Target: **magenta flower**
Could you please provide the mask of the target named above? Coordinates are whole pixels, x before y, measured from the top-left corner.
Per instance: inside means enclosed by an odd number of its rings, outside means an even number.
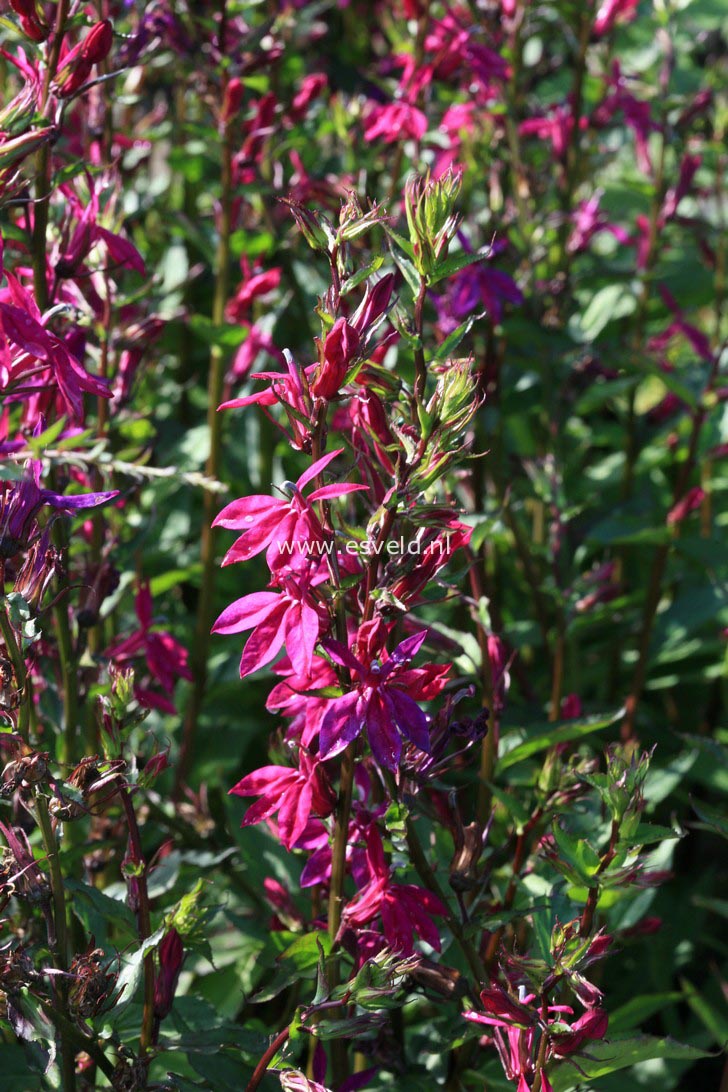
[[[603,191],[598,190],[588,199],[580,202],[572,216],[573,228],[568,240],[567,247],[569,253],[575,254],[584,251],[593,237],[600,232],[608,231],[622,244],[628,244],[630,239],[627,231],[618,225],[611,223],[600,211],[600,202]]]
[[[231,321],[246,321],[249,317],[251,305],[255,299],[267,297],[277,289],[280,283],[281,273],[281,267],[271,267],[270,269],[255,273],[251,269],[247,257],[243,256],[241,260],[241,269],[243,276],[243,280],[234,297],[226,306],[226,317]]]
[[[312,502],[331,499],[365,489],[365,485],[346,483],[325,485],[316,489],[305,499],[302,494],[303,488],[319,475],[344,449],[338,449],[320,458],[301,475],[295,484],[288,483],[287,495],[278,498],[265,495],[254,495],[231,502],[215,518],[213,525],[244,531],[223,558],[223,565],[247,560],[267,548],[266,561],[272,572],[291,562],[292,557],[307,557],[313,543],[324,542],[326,534],[317,515],[311,506]]]
[[[299,450],[305,450],[309,447],[311,434],[310,422],[314,413],[312,398],[309,388],[309,380],[317,365],[301,368],[293,359],[289,351],[284,350],[287,373],[267,372],[253,373],[252,378],[270,380],[270,386],[259,392],[225,401],[217,408],[220,410],[243,407],[253,404],[258,404],[266,411],[268,407],[281,404],[286,411],[291,429],[289,439],[293,447]]]
[[[634,20],[639,0],[603,0],[597,12],[593,28],[594,32],[597,36],[602,36],[609,32],[617,22],[624,23]]]
[[[162,690],[162,694],[141,686],[135,686],[136,697],[144,706],[158,709],[173,715],[176,710],[171,698],[178,678],[192,680],[192,674],[188,665],[188,651],[168,632],[152,628],[154,624],[150,586],[148,582],[143,582],[137,591],[135,606],[139,627],[135,633],[111,646],[105,653],[117,666],[124,667],[143,657],[150,675]]]
[[[363,135],[366,142],[381,139],[387,144],[396,143],[404,139],[421,140],[426,133],[428,124],[426,115],[416,107],[404,101],[400,100],[384,105],[374,105],[367,114]]]
[[[667,522],[668,526],[672,526],[683,521],[690,513],[700,507],[706,496],[705,492],[699,485],[690,489],[670,510],[667,516]]]
[[[384,767],[395,771],[400,760],[403,736],[421,750],[429,754],[429,716],[418,706],[417,701],[433,699],[442,689],[450,666],[411,668],[406,666],[420,649],[427,635],[426,631],[403,640],[383,662],[372,658],[363,663],[344,646],[331,638],[323,644],[333,661],[351,672],[353,690],[330,701],[320,725],[319,752],[324,759],[338,754],[366,728],[368,741],[375,759]]]
[[[590,1009],[571,1025],[564,1022],[563,1016],[573,1015],[573,1008],[565,1005],[547,1005],[548,1019],[544,1022],[542,1006],[532,1005],[536,995],[531,994],[517,1000],[500,987],[496,986],[481,991],[480,1000],[485,1012],[471,1011],[463,1013],[464,1017],[472,1022],[495,1028],[493,1038],[507,1078],[517,1082],[517,1092],[548,1092],[553,1088],[545,1075],[541,1070],[542,1086],[536,1089],[531,1082],[534,1072],[534,1048],[536,1044],[536,1031],[548,1036],[546,1060],[552,1057],[563,1057],[579,1050],[585,1041],[603,1038],[607,1031],[608,1015],[598,1007]]]
[[[88,393],[103,397],[109,397],[108,381],[86,372],[76,358],[61,340],[41,325],[41,313],[32,297],[12,274],[5,270],[8,288],[0,292],[0,382],[6,387],[9,381],[24,380],[27,393],[46,389],[49,384],[44,375],[49,369],[71,416],[78,421],[83,415],[83,394]]]
[[[267,591],[251,593],[234,602],[219,616],[212,629],[213,633],[229,634],[243,632],[249,629],[253,631],[244,648],[240,664],[240,678],[244,677],[271,662],[285,645],[296,673],[307,674],[311,671],[314,651],[325,616],[322,608],[313,596],[312,587],[326,578],[325,573],[312,578],[309,570],[276,578],[281,592]]]
[[[339,683],[331,665],[321,657],[314,657],[310,673],[299,675],[294,671],[289,658],[285,656],[275,667],[275,673],[282,678],[270,691],[265,708],[271,712],[279,712],[284,716],[294,718],[287,734],[287,739],[300,743],[303,747],[308,748],[318,732],[321,718],[327,707],[328,699],[317,693],[329,687],[334,687]]]
[[[281,844],[290,851],[303,833],[311,815],[324,818],[331,814],[336,804],[336,796],[320,763],[301,748],[299,752],[299,769],[272,765],[260,768],[245,777],[229,790],[230,794],[241,796],[260,796],[259,800],[248,808],[241,825],[246,826],[264,821],[278,810],[278,826]]]
[[[385,938],[389,947],[405,956],[413,954],[415,934],[437,951],[441,950],[440,932],[431,917],[447,915],[447,908],[438,897],[427,890],[412,884],[398,884],[393,882],[391,872],[385,860],[381,837],[376,827],[371,824],[366,833],[366,858],[370,880],[346,907],[343,917],[344,924],[360,927],[380,916]]]

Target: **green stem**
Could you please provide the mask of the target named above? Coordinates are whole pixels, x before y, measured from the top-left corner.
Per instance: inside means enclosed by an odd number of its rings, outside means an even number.
[[[191,762],[200,715],[206,691],[211,627],[214,620],[214,596],[217,570],[216,537],[212,524],[219,502],[217,495],[206,489],[203,495],[202,529],[200,547],[202,572],[192,657],[193,684],[187,707],[176,770],[173,798],[179,798]],[[232,169],[233,141],[229,123],[225,128],[222,145],[221,206],[218,240],[215,261],[215,285],[212,310],[212,325],[219,328],[224,322],[230,280],[233,180]],[[222,346],[216,344],[211,348],[207,395],[207,419],[210,448],[205,471],[208,478],[216,482],[220,477],[222,442],[222,416],[217,412],[223,393],[226,354]]]
[[[140,866],[138,878],[138,927],[139,937],[142,944],[151,936],[151,916],[147,880],[147,865],[144,857],[140,833],[131,793],[125,784],[119,790],[119,796],[126,816],[130,845],[135,865]],[[144,957],[144,996],[140,1044],[140,1054],[145,1057],[153,1043],[154,1013],[154,955],[151,951]]]
[[[62,870],[60,864],[58,846],[49,815],[47,798],[39,793],[36,797],[36,817],[50,869],[51,890],[53,900],[54,942],[54,961],[58,970],[63,972],[55,985],[59,1012],[63,1013],[66,1007],[67,993],[67,984],[64,975],[68,970],[68,938],[65,895]],[[63,1092],[74,1092],[76,1086],[75,1077],[75,1053],[66,1028],[59,1026],[59,1043],[61,1059],[62,1084]]]
[[[78,681],[75,657],[66,601],[62,598],[53,611],[58,648],[63,696],[63,734],[59,737],[58,758],[61,763],[74,763],[76,756],[75,751],[76,735],[78,724]]]
[[[58,1009],[43,998],[38,998],[39,1004],[48,1018],[53,1023],[60,1035],[65,1036],[68,1042],[75,1044],[78,1051],[87,1053],[102,1072],[110,1079],[114,1077],[115,1069],[113,1064],[104,1053],[95,1039],[87,1037],[62,1013]]]
[[[346,851],[348,843],[348,832],[352,800],[355,763],[355,744],[351,743],[345,752],[342,760],[340,786],[335,822],[330,886],[328,904],[328,930],[332,943],[336,944],[342,920],[346,871]],[[348,1065],[346,1040],[332,1040],[332,1055],[333,1083],[337,1086],[348,1076]],[[339,959],[335,954],[330,961],[328,969],[328,984],[331,991],[339,984]]]
[[[49,202],[52,189],[51,185],[52,165],[50,146],[46,144],[39,150],[37,158],[37,173],[35,193],[33,231],[31,245],[35,296],[38,307],[41,312],[45,311],[49,303],[46,270],[46,241],[49,213]],[[41,96],[39,103],[39,113],[43,114],[46,108],[49,96],[51,83],[56,73],[69,9],[69,0],[58,0],[56,12],[56,21],[47,58]]]

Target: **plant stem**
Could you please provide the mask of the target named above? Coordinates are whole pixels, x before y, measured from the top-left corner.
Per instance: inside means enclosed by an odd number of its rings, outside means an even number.
[[[25,661],[19,646],[4,603],[0,608],[0,631],[5,642],[6,650],[12,664],[20,699],[17,728],[18,733],[28,742],[31,697],[28,688],[28,681]],[[1,589],[4,593],[4,574]]]
[[[644,606],[638,646],[638,657],[629,694],[625,703],[626,714],[621,733],[624,740],[633,739],[635,734],[637,709],[646,683],[652,630],[661,596],[662,583],[673,540],[669,539],[657,548],[652,562],[650,580]],[[701,432],[708,414],[708,403],[718,375],[721,352],[716,350],[708,380],[699,404],[693,415],[693,424],[686,458],[681,468],[673,493],[673,508],[686,494],[691,474],[697,462],[697,451]]]
[[[260,1059],[256,1066],[252,1076],[246,1087],[246,1092],[255,1092],[264,1076],[267,1070],[269,1064],[277,1052],[284,1046],[288,1039],[289,1035],[289,1028],[286,1027],[275,1037]]]
[[[39,793],[36,797],[36,816],[50,869],[51,888],[53,901],[54,941],[54,959],[57,969],[65,973],[68,969],[68,940],[65,893],[57,842],[49,815],[47,798]],[[74,1092],[76,1086],[75,1077],[75,1052],[66,1027],[58,1025],[63,1092]],[[67,983],[62,973],[55,985],[59,1013],[63,1014],[66,1006],[67,992]]]
[[[176,769],[173,798],[179,800],[192,757],[199,719],[206,691],[211,627],[214,620],[214,597],[216,578],[216,534],[211,525],[219,502],[215,494],[206,489],[203,495],[202,531],[200,545],[202,572],[191,661],[193,683],[187,706]],[[212,311],[212,325],[217,328],[224,323],[230,278],[233,183],[232,167],[233,141],[229,121],[223,131],[220,217],[219,230],[215,261],[215,284]],[[216,344],[211,347],[207,394],[207,420],[210,446],[205,473],[210,480],[219,481],[221,466],[222,436],[222,417],[217,411],[223,397],[225,370],[225,351],[223,346]],[[223,100],[227,81],[224,76],[221,96]]]
[[[594,916],[597,908],[599,895],[599,885],[590,888],[579,926],[580,935],[587,936],[592,931]],[[594,877],[602,875],[616,855],[616,850],[620,829],[619,821],[613,820],[611,829],[609,845],[602,857]]]
[[[408,817],[406,823],[406,839],[412,863],[424,884],[444,905],[448,906],[445,894],[428,862],[412,819]],[[482,987],[488,980],[488,974],[479,954],[466,937],[461,924],[454,915],[449,914],[447,922],[469,966],[477,987]]]
[[[337,806],[332,853],[331,877],[328,904],[328,930],[332,945],[336,943],[341,924],[344,898],[344,885],[346,874],[346,852],[348,841],[348,832],[351,809],[355,763],[355,744],[351,743],[342,758],[339,798]],[[337,1085],[347,1078],[347,1049],[345,1040],[332,1040],[332,1052],[333,1083]],[[339,983],[339,958],[334,953],[328,965],[328,989],[333,990]]]
[[[142,944],[152,935],[150,905],[147,882],[147,865],[144,857],[140,834],[131,792],[125,784],[119,790],[119,795],[127,820],[129,840],[133,861],[140,869],[137,879],[138,887],[138,910],[137,914],[139,937]],[[144,998],[142,1024],[140,1038],[140,1053],[144,1058],[153,1042],[154,1012],[154,954],[150,951],[144,958]]]
[[[51,192],[51,172],[52,168],[51,151],[49,145],[45,144],[39,151],[37,157],[37,172],[33,213],[33,227],[31,245],[35,296],[38,307],[41,312],[45,311],[49,302],[46,269],[46,240],[49,215],[49,203]],[[69,8],[69,0],[57,0],[56,21],[46,63],[39,108],[39,113],[44,114],[49,97],[50,86],[57,69]]]
[[[57,641],[63,693],[63,734],[59,737],[58,754],[59,761],[63,763],[73,763],[75,758],[75,740],[78,723],[78,680],[76,668],[76,660],[65,598],[61,598],[60,602],[55,606],[53,612]]]
[[[110,1079],[114,1076],[115,1068],[113,1064],[104,1053],[95,1039],[87,1037],[62,1013],[55,1007],[43,998],[38,998],[39,1003],[44,1012],[61,1034],[65,1035],[68,1041],[75,1044],[78,1050],[87,1053],[102,1072]]]

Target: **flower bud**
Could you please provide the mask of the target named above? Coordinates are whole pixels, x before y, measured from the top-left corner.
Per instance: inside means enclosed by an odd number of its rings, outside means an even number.
[[[60,98],[66,98],[75,94],[88,79],[94,66],[106,58],[113,44],[113,28],[110,20],[103,20],[93,26],[82,42],[77,45],[65,56],[57,79],[58,87],[57,93]]]
[[[223,125],[227,125],[238,113],[242,105],[245,91],[245,87],[243,81],[237,77],[233,77],[228,83],[225,88],[222,107],[220,116],[220,120]]]
[[[167,1016],[172,1007],[177,984],[185,955],[182,940],[176,929],[171,928],[161,940],[158,951],[160,967],[155,980],[154,997],[154,1015],[160,1020]]]
[[[321,361],[319,370],[311,385],[311,391],[315,396],[328,400],[338,394],[347,372],[359,349],[360,338],[357,332],[345,318],[339,318],[327,335],[323,343],[319,342]]]

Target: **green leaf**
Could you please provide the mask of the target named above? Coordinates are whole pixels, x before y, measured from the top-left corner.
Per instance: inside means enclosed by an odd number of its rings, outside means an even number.
[[[691,798],[692,805],[694,810],[701,820],[711,829],[723,837],[728,839],[728,819],[724,813],[718,809],[700,802],[697,802]]]
[[[613,712],[595,715],[575,721],[570,721],[544,726],[534,726],[535,730],[531,729],[521,729],[525,732],[535,731],[529,737],[506,752],[498,761],[498,770],[503,771],[541,751],[556,744],[576,740],[601,730],[617,722],[624,714],[624,710],[620,709]],[[507,742],[511,737],[510,731],[503,741]]]
[[[685,998],[693,1011],[718,1044],[723,1045],[728,1041],[728,1016],[724,1008],[719,1009],[699,992],[693,983],[682,977],[680,982]]]
[[[110,928],[115,927],[121,934],[120,939],[125,941],[136,935],[136,924],[134,916],[124,902],[110,897],[102,891],[71,877],[67,877],[64,881],[65,888],[73,897],[68,901],[73,912],[90,935],[92,934],[101,945],[109,934]]]
[[[653,1015],[665,1009],[668,1004],[682,1000],[682,994],[678,991],[648,994],[633,998],[609,1015],[609,1033],[610,1037],[616,1034],[629,1032],[637,1028]]]
[[[330,953],[332,946],[331,938],[327,931],[320,930],[315,932],[309,933],[297,939],[280,955],[279,960],[291,961],[297,970],[302,973],[309,971],[316,971],[322,951],[325,959]]]
[[[598,854],[583,837],[579,837],[568,833],[557,820],[553,825],[553,834],[560,852],[559,861],[551,861],[557,869],[561,863],[569,866],[569,872],[574,872],[578,878],[589,886],[595,886],[590,882],[596,874],[600,866],[600,858]]]
[[[446,278],[474,264],[484,260],[491,255],[492,249],[489,245],[474,252],[459,252],[438,265],[429,279],[429,283],[433,285]]]
[[[466,335],[468,334],[477,320],[483,318],[483,314],[469,317],[465,322],[460,325],[438,346],[433,359],[439,361],[447,359]]]
[[[613,284],[606,286],[595,293],[580,319],[576,317],[569,325],[570,332],[577,341],[588,342],[596,340],[609,323],[633,313],[636,307],[636,298],[631,289],[624,284]]]
[[[144,941],[137,951],[125,961],[117,982],[117,999],[113,1008],[114,1019],[118,1018],[118,1014],[132,1002],[141,983],[144,959],[145,956],[159,945],[166,931],[166,927],[163,925]]]
[[[707,1052],[669,1038],[662,1039],[651,1036],[639,1036],[627,1038],[617,1038],[588,1044],[588,1056],[580,1055],[578,1061],[580,1070],[587,1079],[595,1079],[646,1061],[675,1059],[685,1061],[692,1061],[708,1056]],[[549,1075],[555,1092],[565,1092],[583,1083],[579,1079],[572,1066],[563,1062]]]

